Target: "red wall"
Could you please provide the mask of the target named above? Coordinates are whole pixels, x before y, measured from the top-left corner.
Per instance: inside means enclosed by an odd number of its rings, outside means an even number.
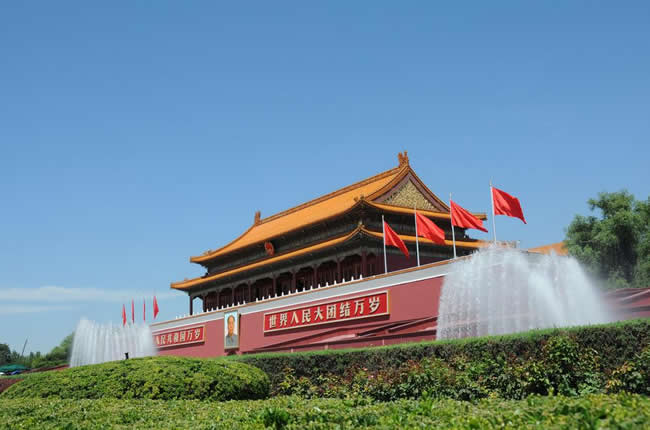
[[[223,319],[197,324],[188,324],[182,327],[188,329],[205,324],[205,341],[201,343],[177,346],[173,347],[159,348],[159,355],[175,355],[199,357],[211,357],[217,355],[221,355],[217,352],[223,352],[223,336],[217,336],[218,333],[223,333]],[[178,330],[178,327],[174,329],[155,331],[154,334],[161,334]]]
[[[247,306],[240,307],[240,348],[232,353],[240,354],[260,351],[264,348],[277,351],[289,351],[382,345],[435,339],[436,322],[433,317],[437,317],[443,277],[430,278],[387,287],[347,294],[331,298],[253,313],[245,313]],[[265,334],[263,330],[263,316],[265,312],[279,312],[311,305],[330,303],[343,299],[363,296],[382,291],[389,291],[389,315],[275,332]],[[165,330],[154,330],[155,335],[205,324],[206,328],[205,341],[199,344],[162,348],[158,351],[162,355],[176,355],[206,357],[225,355],[224,347],[224,323],[223,318],[197,323],[195,317],[190,317],[184,325]],[[619,319],[650,317],[650,288],[618,290],[603,296],[619,313]],[[359,337],[357,333],[377,330],[376,335]],[[315,292],[303,292],[291,297],[301,296],[307,298]],[[406,323],[403,330],[395,330],[395,323]],[[367,285],[365,280],[356,282],[360,289]]]
[[[389,315],[338,323],[328,324],[265,334],[263,330],[263,312],[240,314],[240,329],[239,333],[240,347],[237,353],[247,353],[279,343],[295,340],[314,335],[325,334],[339,328],[351,329],[392,323],[437,316],[443,277],[438,277],[393,286],[343,295],[333,298],[308,302],[313,305],[333,302],[338,300],[385,291],[389,291]],[[203,357],[224,355],[224,324],[223,318],[206,322],[205,342],[201,344],[161,348],[160,355],[177,355]],[[357,341],[347,342],[333,342],[332,347],[361,346],[378,344],[375,339],[364,344]],[[414,336],[406,337],[402,340],[393,336],[387,339],[381,340],[381,344],[398,343],[402,341],[422,340]],[[274,313],[305,306],[304,304],[272,309]],[[178,328],[155,331],[154,334],[160,334],[179,329]],[[185,327],[189,328],[202,324],[191,323],[191,317]],[[309,349],[308,345],[303,345],[299,349],[304,350]],[[353,330],[343,330],[348,336]],[[313,349],[323,349],[322,344]],[[246,307],[242,307],[240,312],[245,311]],[[422,338],[431,339],[430,335]],[[363,281],[357,285],[363,286]],[[308,291],[305,296],[310,296]]]

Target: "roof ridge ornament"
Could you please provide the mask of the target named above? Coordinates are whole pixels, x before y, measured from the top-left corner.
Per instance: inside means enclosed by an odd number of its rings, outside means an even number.
[[[399,166],[401,167],[405,165],[409,165],[409,160],[406,149],[403,153],[401,152],[398,153],[398,158]]]
[[[259,225],[261,222],[261,210],[260,212],[259,210],[255,212],[254,219],[254,225]]]

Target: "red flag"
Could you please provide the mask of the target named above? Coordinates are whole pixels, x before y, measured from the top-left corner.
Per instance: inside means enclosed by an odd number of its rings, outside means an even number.
[[[132,298],[132,304],[131,308],[132,314],[132,323],[135,323],[135,316],[134,305],[134,301]]]
[[[406,257],[409,257],[409,253],[407,248],[405,244],[401,238],[394,232],[386,222],[384,222],[384,230],[385,234],[384,236],[385,244],[394,246],[400,249],[404,253]]]
[[[435,243],[445,245],[445,236],[444,231],[433,222],[429,219],[419,213],[415,212],[416,218],[416,224],[417,228],[418,236],[424,237],[429,239]]]
[[[125,306],[123,303],[122,315],[122,319],[123,325],[126,325],[127,319]]]
[[[143,321],[146,322],[146,301],[147,300],[143,299]]]
[[[494,215],[504,215],[521,219],[526,224],[522,209],[519,200],[515,197],[501,190],[492,187],[492,191],[494,210]]]
[[[158,305],[155,294],[154,296],[153,301],[153,311],[154,319],[156,318],[159,312],[159,308]]]
[[[483,225],[483,221],[477,218],[468,211],[451,201],[450,200],[452,223],[454,225],[463,228],[468,228],[477,229],[482,231],[487,232],[487,230]]]

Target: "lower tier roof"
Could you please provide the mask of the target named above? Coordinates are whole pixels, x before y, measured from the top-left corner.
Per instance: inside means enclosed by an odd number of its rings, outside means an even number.
[[[329,248],[346,242],[360,235],[364,235],[376,239],[383,240],[383,233],[372,231],[361,225],[359,227],[343,235],[303,248],[270,257],[242,266],[211,275],[176,282],[171,284],[171,289],[188,290],[194,287],[208,283],[260,267],[266,266],[300,256]],[[460,241],[456,240],[456,247],[463,248],[477,249],[487,246],[487,243],[483,241]],[[415,243],[416,237],[407,235],[398,235],[403,241],[410,243]],[[428,239],[420,237],[417,240],[423,244],[440,246]],[[450,246],[454,245],[452,241],[446,240],[446,245]]]

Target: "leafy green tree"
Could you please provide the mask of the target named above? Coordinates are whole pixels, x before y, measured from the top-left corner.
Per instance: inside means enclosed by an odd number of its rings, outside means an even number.
[[[597,198],[587,200],[591,211],[599,210],[599,217],[577,215],[567,229],[566,242],[569,253],[574,256],[593,273],[607,281],[611,288],[632,287],[650,287],[650,197],[645,201],[637,201],[631,193],[624,191],[609,193],[605,192],[599,193]]]
[[[9,364],[11,361],[11,352],[10,347],[6,344],[2,343],[1,345],[0,343],[0,365]]]
[[[54,366],[67,363],[70,355],[74,336],[74,332],[63,339],[59,345],[55,347],[48,353],[43,356],[39,353],[32,358],[31,365],[32,368]]]

